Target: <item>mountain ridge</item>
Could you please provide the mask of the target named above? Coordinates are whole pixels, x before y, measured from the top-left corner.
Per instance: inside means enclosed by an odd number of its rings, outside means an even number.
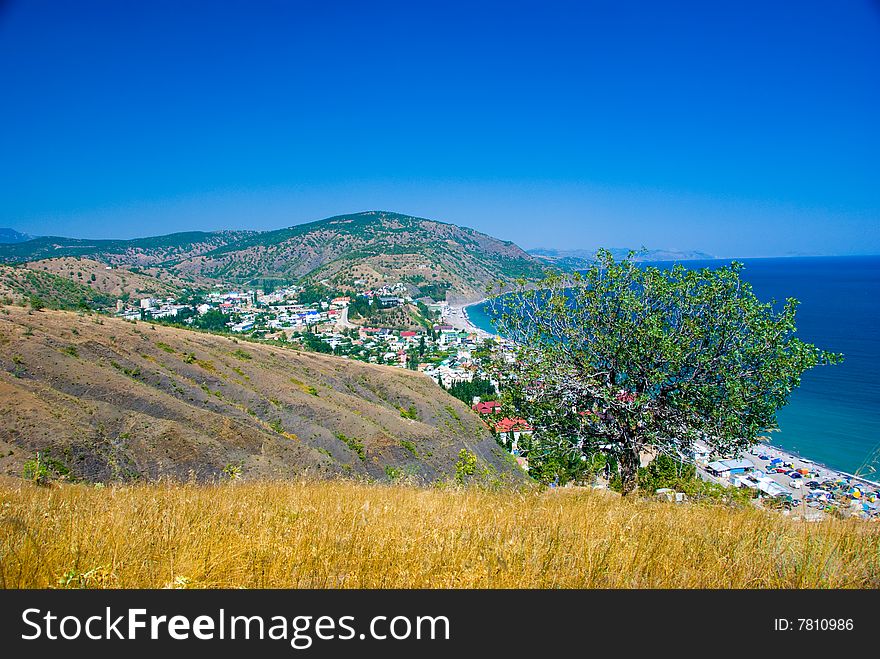
[[[27,241],[33,239],[33,237],[27,234],[19,232],[10,228],[0,228],[0,244],[13,244]]]
[[[696,250],[646,249],[620,248],[607,248],[615,259],[624,259],[632,252],[635,261],[640,262],[663,261],[703,260],[709,260],[717,258],[710,254]],[[584,269],[594,262],[597,250],[577,249],[568,250],[552,248],[532,248],[525,251],[532,255],[564,269]]]
[[[366,211],[336,216],[271,231],[184,232],[131,240],[88,240],[46,236],[14,245],[0,245],[0,262],[31,262],[52,257],[86,257],[113,265],[163,268],[183,277],[245,284],[262,278],[328,283],[343,289],[405,281],[413,294],[443,299],[447,291],[464,296],[478,295],[495,282],[509,283],[518,278],[538,280],[547,265],[514,244],[471,229],[446,222],[386,211]]]

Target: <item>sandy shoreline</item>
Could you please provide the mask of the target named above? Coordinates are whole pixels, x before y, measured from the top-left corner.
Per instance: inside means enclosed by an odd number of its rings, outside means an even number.
[[[803,466],[809,468],[814,468],[826,478],[843,478],[853,480],[870,486],[876,488],[880,488],[880,482],[873,480],[831,467],[783,448],[765,442],[761,442],[754,445],[751,450],[752,454],[759,453],[781,458],[786,461],[795,463],[796,467]]]
[[[456,329],[476,334],[481,338],[486,339],[498,339],[498,335],[486,331],[474,325],[470,320],[467,314],[466,307],[476,304],[481,304],[487,301],[487,297],[482,299],[462,304],[450,304],[448,313],[444,317],[444,321]]]

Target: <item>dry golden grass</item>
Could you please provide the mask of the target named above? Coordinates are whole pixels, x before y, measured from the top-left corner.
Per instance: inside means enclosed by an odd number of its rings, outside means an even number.
[[[8,482],[0,488],[0,585],[10,588],[73,586],[99,587],[490,588],[648,587],[741,588],[880,587],[880,525],[856,521],[802,522],[757,510],[625,500],[607,493],[584,491],[526,493],[368,485],[343,481],[188,485],[162,484],[100,488],[74,484],[48,489]]]

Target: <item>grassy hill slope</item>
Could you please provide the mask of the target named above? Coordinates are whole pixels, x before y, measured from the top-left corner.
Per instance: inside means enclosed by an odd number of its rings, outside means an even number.
[[[155,276],[132,270],[127,266],[115,267],[109,271],[103,263],[88,258],[66,257],[59,257],[30,262],[24,265],[30,270],[46,272],[68,278],[72,281],[89,287],[100,293],[115,299],[127,295],[135,299],[147,295],[164,297],[179,295],[182,289],[193,286],[192,282],[186,282],[166,272],[159,270]]]
[[[21,304],[38,299],[44,305],[50,308],[61,309],[90,308],[96,309],[109,307],[114,304],[115,298],[77,281],[57,274],[40,270],[32,270],[21,266],[15,267],[0,264],[0,302],[7,304]]]
[[[244,478],[287,478],[307,471],[324,476],[341,475],[384,479],[409,475],[428,481],[455,476],[459,452],[465,448],[477,456],[479,470],[491,478],[523,480],[522,472],[510,464],[481,421],[467,406],[442,391],[426,376],[402,370],[265,345],[237,342],[231,338],[111,318],[56,311],[31,312],[19,307],[6,307],[0,315],[0,457],[0,473],[18,475],[37,450],[47,455],[72,478],[99,481],[168,477],[206,479],[222,478],[225,467],[240,466]],[[415,409],[416,421],[401,416],[401,410]]]

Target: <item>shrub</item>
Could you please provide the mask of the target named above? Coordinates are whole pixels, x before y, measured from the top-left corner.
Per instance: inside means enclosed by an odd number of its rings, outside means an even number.
[[[242,473],[242,464],[227,464],[222,471],[223,475],[229,480],[240,480]]]
[[[25,479],[30,481],[36,485],[43,486],[48,485],[50,481],[50,472],[48,466],[41,458],[40,453],[36,453],[35,458],[25,462],[23,467],[22,476]]]
[[[63,463],[44,454],[37,452],[34,459],[29,460],[24,463],[22,473],[23,478],[37,485],[44,486],[49,484],[54,478],[69,476],[69,470]]]
[[[458,459],[455,466],[455,477],[458,482],[463,483],[467,476],[471,476],[476,472],[477,466],[477,456],[472,452],[466,449],[461,449],[458,455]]]
[[[362,461],[366,460],[365,447],[361,441],[354,437],[349,437],[340,432],[335,434],[336,438],[343,442],[350,449],[355,452]]]

